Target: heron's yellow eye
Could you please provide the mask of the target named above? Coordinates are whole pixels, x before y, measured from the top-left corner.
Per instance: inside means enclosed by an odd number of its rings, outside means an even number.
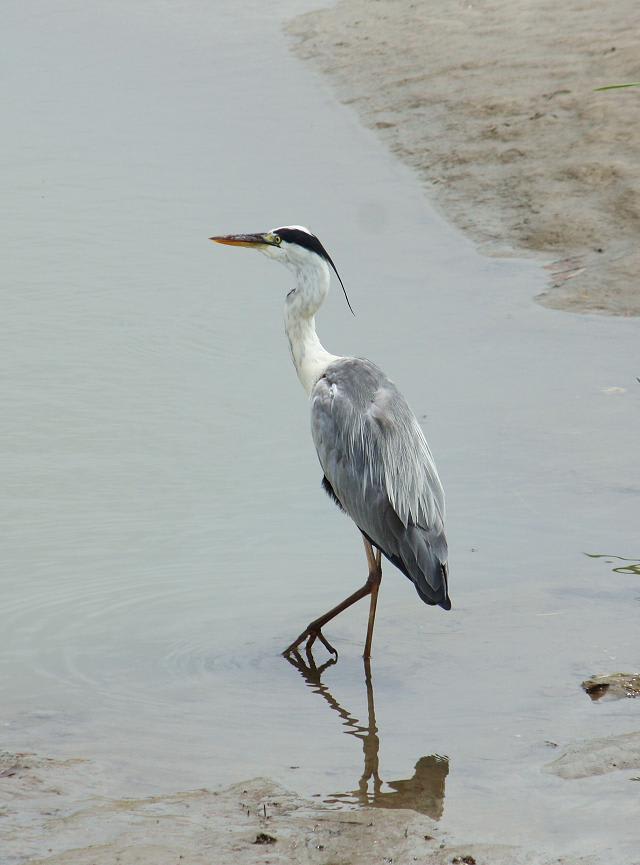
[[[280,245],[281,241],[281,237],[276,234],[272,235],[272,242],[276,245]]]

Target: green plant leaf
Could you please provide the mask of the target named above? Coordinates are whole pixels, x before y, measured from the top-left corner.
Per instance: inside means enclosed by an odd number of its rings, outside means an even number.
[[[595,92],[610,90],[615,89],[640,86],[640,82],[634,82],[632,83],[628,83],[609,85],[601,87],[595,88],[594,91]]]

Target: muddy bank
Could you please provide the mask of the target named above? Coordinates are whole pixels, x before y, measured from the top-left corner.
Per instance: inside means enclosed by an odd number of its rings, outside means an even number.
[[[576,743],[567,748],[564,754],[546,767],[547,771],[565,779],[573,779],[586,778],[611,772],[640,769],[640,731],[616,736],[612,736]]]
[[[632,0],[606,5],[577,0],[562,5],[549,0],[498,0],[460,4],[403,0],[344,0],[333,7],[299,17],[288,25],[299,55],[312,61],[333,79],[343,100],[354,105],[367,125],[375,129],[398,156],[418,170],[430,197],[440,204],[445,215],[473,237],[488,254],[536,254],[547,260],[550,287],[538,299],[551,307],[625,315],[640,315],[640,253],[637,242],[640,231],[640,183],[637,172],[637,126],[640,113],[640,88],[596,93],[596,86],[640,79],[636,35],[640,26],[640,6]]]
[[[219,792],[197,790],[137,799],[116,799],[100,794],[100,768],[82,760],[59,761],[28,754],[0,754],[0,841],[3,865],[117,865],[247,865],[266,863],[370,865],[374,863],[441,865],[448,863],[475,863],[479,865],[542,865],[561,862],[567,865],[593,865],[598,859],[553,856],[506,845],[451,842],[433,820],[412,810],[359,809],[337,811],[305,800],[263,777],[237,784]]]

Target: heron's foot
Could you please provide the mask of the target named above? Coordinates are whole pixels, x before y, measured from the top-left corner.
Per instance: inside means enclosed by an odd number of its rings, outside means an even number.
[[[305,642],[304,649],[308,659],[312,661],[312,654],[311,649],[316,640],[320,641],[330,653],[334,655],[337,661],[338,656],[338,652],[329,642],[322,633],[321,628],[313,623],[312,623],[295,641],[286,648],[282,654],[286,657],[293,653],[299,654],[299,647]]]

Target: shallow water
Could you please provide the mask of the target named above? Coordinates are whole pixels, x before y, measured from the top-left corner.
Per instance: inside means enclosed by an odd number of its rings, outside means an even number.
[[[336,804],[408,804],[437,818],[452,835],[584,850],[631,838],[637,794],[626,772],[570,783],[540,772],[566,742],[638,729],[638,701],[593,704],[579,687],[586,675],[637,669],[638,577],[640,494],[637,448],[640,408],[637,321],[554,313],[531,302],[545,276],[531,263],[483,259],[427,205],[412,174],[394,161],[320,80],[288,53],[281,21],[313,3],[235,4],[148,2],[137,4],[9,3],[5,33],[7,127],[3,173],[5,196],[2,368],[2,626],[0,633],[1,730],[3,747],[94,758],[119,796],[219,785],[261,774]],[[381,593],[369,690],[361,661],[366,608],[343,615],[327,632],[342,654],[317,683],[306,681],[277,654],[306,623],[362,583],[366,566],[357,532],[320,491],[321,475],[309,436],[306,402],[288,358],[280,317],[288,273],[248,251],[212,247],[208,235],[302,222],[315,229],[334,257],[357,312],[353,320],[336,290],[318,320],[322,340],[334,352],[370,356],[399,384],[422,419],[447,490],[453,612],[427,609],[401,574],[387,568]]]

